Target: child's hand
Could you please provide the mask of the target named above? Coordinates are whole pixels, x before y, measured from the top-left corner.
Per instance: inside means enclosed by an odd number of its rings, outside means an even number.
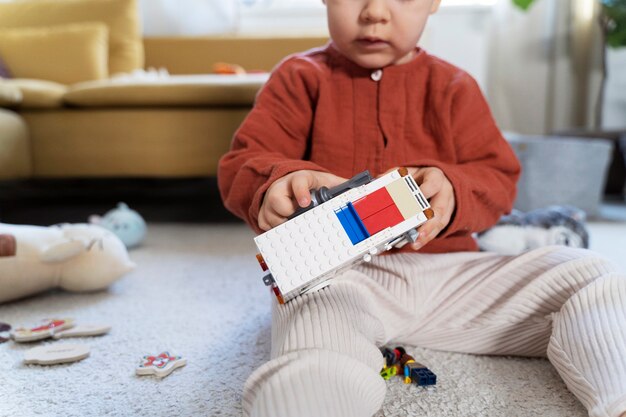
[[[303,170],[293,172],[275,181],[268,189],[265,194],[258,218],[259,228],[266,231],[286,221],[288,217],[294,213],[298,207],[307,207],[311,202],[310,190],[319,188],[323,186],[329,187],[333,187],[347,181],[347,179],[328,173],[310,170]]]
[[[420,168],[408,168],[409,172],[416,181],[424,195],[428,199],[435,216],[429,220],[418,228],[419,235],[417,241],[410,246],[416,251],[432,240],[449,224],[455,209],[456,204],[453,186],[441,170],[435,167],[424,167]]]

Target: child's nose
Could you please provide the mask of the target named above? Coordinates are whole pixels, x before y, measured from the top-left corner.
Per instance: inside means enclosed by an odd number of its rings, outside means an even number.
[[[387,22],[390,18],[389,10],[386,4],[387,0],[367,0],[361,14],[361,18],[363,22],[370,23],[376,23]]]

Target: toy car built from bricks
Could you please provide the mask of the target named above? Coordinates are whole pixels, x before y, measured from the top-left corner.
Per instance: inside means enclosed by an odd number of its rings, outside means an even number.
[[[318,190],[312,190],[312,202],[310,206],[299,210],[286,222],[256,237],[255,242],[260,252],[257,258],[263,270],[268,273],[263,279],[265,284],[271,287],[279,302],[283,304],[299,295],[322,288],[329,284],[329,279],[338,273],[364,261],[369,262],[372,256],[416,240],[418,232],[414,229],[434,216],[433,210],[406,168],[399,168],[373,181],[366,170],[345,183],[330,189],[323,187]]]

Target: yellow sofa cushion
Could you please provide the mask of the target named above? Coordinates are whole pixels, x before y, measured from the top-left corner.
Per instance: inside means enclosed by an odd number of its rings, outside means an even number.
[[[0,54],[13,77],[48,80],[66,84],[71,84],[84,81],[107,78],[108,74],[107,62],[108,54],[108,29],[103,23],[84,23],[47,27],[8,29],[0,29]]]
[[[128,72],[143,67],[144,58],[137,4],[135,0],[22,0],[6,3],[0,3],[0,28],[11,28],[60,25],[72,23],[93,22],[100,22],[106,24],[109,30],[109,73]]]
[[[267,80],[269,74],[251,74],[243,76],[235,75],[209,75],[176,76],[135,79],[131,77],[81,83],[70,86],[68,91],[64,98],[66,104],[83,107],[116,106],[251,106],[258,91]]]
[[[16,86],[11,83],[5,81],[4,79],[0,78],[0,107],[14,107],[20,104],[22,101],[23,96],[21,90]]]
[[[36,79],[5,79],[2,84],[10,88],[15,88],[20,91],[22,98],[20,102],[16,103],[19,108],[24,109],[49,109],[62,107],[63,103],[63,97],[67,91],[67,86],[55,82]]]

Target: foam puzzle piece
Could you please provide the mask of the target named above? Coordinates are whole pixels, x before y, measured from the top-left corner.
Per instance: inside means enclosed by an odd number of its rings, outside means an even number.
[[[79,361],[89,356],[90,350],[89,346],[76,344],[66,344],[61,343],[35,347],[25,352],[24,357],[24,362],[27,364],[50,365],[66,363]]]
[[[11,326],[10,325],[6,323],[0,322],[0,344],[5,342],[9,340],[10,336],[9,332],[11,328]]]
[[[46,319],[40,324],[32,328],[17,328],[11,333],[11,337],[17,342],[29,342],[46,339],[52,337],[56,333],[63,330],[68,329],[74,326],[74,320],[70,318],[58,319],[57,317],[52,319]]]
[[[75,337],[81,337],[98,336],[103,335],[109,332],[112,326],[109,325],[79,324],[71,328],[57,332],[52,336],[55,340],[56,339]]]
[[[141,376],[144,375],[154,375],[160,378],[167,376],[176,369],[186,365],[187,361],[181,356],[172,355],[167,351],[165,351],[155,356],[149,355],[143,356],[138,367],[136,369],[136,374]]]

